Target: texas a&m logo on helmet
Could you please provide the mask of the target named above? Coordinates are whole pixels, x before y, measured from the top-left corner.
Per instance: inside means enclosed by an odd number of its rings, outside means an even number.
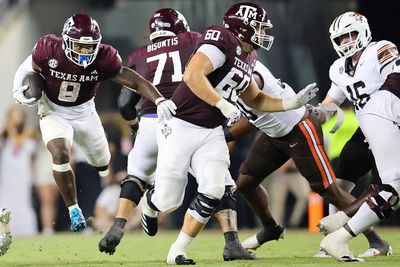
[[[264,8],[257,4],[250,2],[244,2],[235,4],[228,9],[224,16],[224,26],[228,29],[236,36],[241,40],[247,43],[251,44],[254,49],[262,48],[269,50],[272,45],[274,37],[266,34],[266,31],[273,27]],[[266,42],[266,45],[263,43]]]

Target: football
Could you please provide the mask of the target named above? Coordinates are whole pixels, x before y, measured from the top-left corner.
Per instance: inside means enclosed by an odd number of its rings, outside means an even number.
[[[26,75],[26,76],[23,81],[23,85],[27,85],[29,87],[24,92],[25,97],[29,99],[30,98],[40,99],[42,97],[42,93],[46,85],[46,81],[44,79],[42,75],[36,72],[31,72]]]

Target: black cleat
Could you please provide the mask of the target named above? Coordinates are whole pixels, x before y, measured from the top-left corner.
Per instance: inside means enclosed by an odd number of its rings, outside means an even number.
[[[158,221],[157,217],[153,218],[148,216],[143,213],[141,215],[141,224],[143,229],[147,235],[151,236],[155,236],[158,231]]]
[[[243,248],[239,240],[235,240],[235,241],[230,242],[225,245],[223,253],[223,258],[225,261],[242,260],[256,260],[257,258],[252,254]]]
[[[285,229],[279,225],[275,226],[269,229],[265,228],[254,235],[245,240],[242,244],[243,248],[247,250],[254,250],[258,249],[261,245],[269,241],[283,239],[285,234]]]
[[[279,225],[277,225],[271,229],[265,230],[267,229],[264,229],[259,232],[258,232],[256,236],[259,243],[262,244],[272,240],[278,240],[282,238],[283,238],[284,233],[285,229]]]
[[[176,266],[177,265],[195,265],[196,263],[196,261],[192,259],[186,258],[186,257],[182,255],[178,255],[175,259]]]
[[[104,237],[100,240],[99,244],[99,248],[100,252],[104,252],[107,254],[112,255],[116,252],[116,248],[120,242],[123,236],[124,232],[122,229],[113,225]]]

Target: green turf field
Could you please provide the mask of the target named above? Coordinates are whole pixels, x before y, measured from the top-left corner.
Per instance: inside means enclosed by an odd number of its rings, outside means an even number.
[[[143,232],[139,231],[125,235],[115,254],[111,256],[99,252],[97,245],[103,234],[97,233],[90,235],[68,233],[55,235],[50,237],[14,238],[11,249],[4,256],[0,257],[0,266],[58,266],[62,265],[75,266],[166,266],[165,259],[169,246],[177,237],[178,231],[162,231],[155,237],[148,237]],[[331,259],[315,259],[311,256],[317,251],[319,242],[321,238],[321,234],[311,234],[304,230],[289,229],[284,240],[270,242],[257,251],[258,261],[245,261],[223,262],[222,257],[222,251],[224,243],[222,235],[218,231],[210,230],[205,230],[192,244],[188,255],[196,260],[198,266],[343,266],[343,264]],[[400,266],[400,228],[380,228],[379,233],[390,242],[394,250],[394,256],[369,259],[363,263],[351,263],[351,265],[380,267],[385,266]],[[356,255],[368,247],[365,237],[359,237],[352,241],[351,248]],[[240,231],[241,240],[251,235],[254,231]]]

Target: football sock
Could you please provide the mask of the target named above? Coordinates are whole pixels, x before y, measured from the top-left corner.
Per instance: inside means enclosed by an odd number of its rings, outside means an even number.
[[[179,250],[177,251],[181,251],[185,253],[186,253],[187,249],[193,240],[195,238],[188,235],[182,231],[180,231],[180,232],[177,239],[173,245]]]
[[[357,235],[362,232],[368,227],[377,223],[380,221],[378,217],[375,212],[371,210],[369,206],[364,202],[360,208],[357,212],[347,223],[347,224],[353,232]]]
[[[113,226],[123,229],[124,229],[125,225],[127,221],[126,219],[122,218],[115,218]]]
[[[70,213],[72,209],[77,208],[80,210],[82,209],[80,209],[78,204],[75,204],[71,206],[68,206],[68,209]]]
[[[224,235],[225,241],[226,243],[233,242],[237,240],[238,240],[238,233],[235,231],[228,231],[230,232],[225,232]]]

